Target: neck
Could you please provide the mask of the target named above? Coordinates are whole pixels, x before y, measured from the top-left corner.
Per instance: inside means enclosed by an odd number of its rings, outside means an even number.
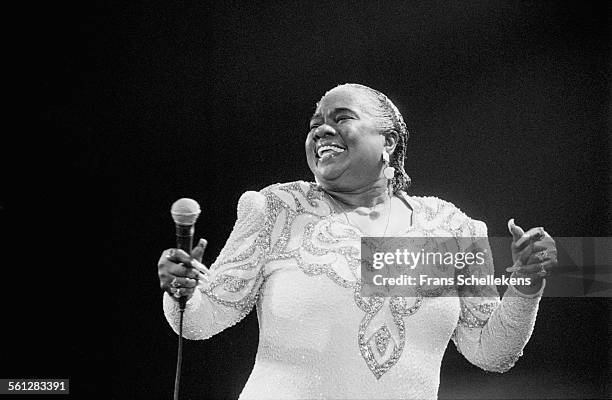
[[[333,197],[336,200],[344,205],[355,208],[360,207],[366,207],[370,208],[375,206],[388,200],[388,188],[386,183],[386,179],[381,179],[372,184],[354,189],[348,190],[342,190],[334,188],[323,188],[323,190]]]

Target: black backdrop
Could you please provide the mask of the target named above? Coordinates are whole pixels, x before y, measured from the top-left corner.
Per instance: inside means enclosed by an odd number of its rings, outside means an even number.
[[[161,2],[84,2],[80,4],[27,4],[7,14],[11,29],[6,50],[9,82],[17,88],[6,118],[16,126],[5,143],[2,229],[6,236],[4,279],[5,308],[2,377],[70,377],[73,398],[171,398],[177,340],[162,316],[156,266],[160,251],[174,243],[169,207],[178,197],[193,197],[204,207],[196,232],[210,241],[205,261],[213,262],[234,223],[236,202],[241,193],[274,183],[311,178],[303,153],[303,143],[314,104],[326,90],[340,83],[359,82],[383,91],[400,107],[411,133],[406,168],[414,183],[411,195],[434,195],[453,202],[469,215],[487,222],[490,234],[505,235],[508,217],[525,227],[543,225],[554,236],[610,236],[610,7],[603,2],[502,1],[314,2],[273,1],[259,4],[225,1],[213,5]],[[609,301],[605,299],[548,299],[544,299],[533,336],[516,368],[503,375],[486,373],[469,364],[449,345],[441,371],[440,398],[597,398],[609,396]],[[237,397],[248,376],[256,353],[258,327],[254,312],[239,325],[205,342],[186,342],[182,393],[185,399]]]

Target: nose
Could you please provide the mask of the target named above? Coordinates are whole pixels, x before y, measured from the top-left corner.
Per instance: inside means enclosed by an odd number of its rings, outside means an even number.
[[[314,135],[315,139],[319,139],[323,138],[328,135],[332,136],[336,135],[336,132],[334,128],[327,124],[323,124],[318,127],[317,128],[314,132]]]

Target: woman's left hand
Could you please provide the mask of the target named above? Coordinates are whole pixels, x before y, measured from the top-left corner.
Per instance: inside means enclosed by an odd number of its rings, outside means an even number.
[[[508,221],[508,227],[513,237],[511,248],[514,265],[505,270],[509,272],[517,272],[522,276],[542,277],[547,276],[554,272],[558,266],[557,257],[557,250],[555,241],[542,227],[538,227],[530,229],[526,232],[514,223],[514,218]]]

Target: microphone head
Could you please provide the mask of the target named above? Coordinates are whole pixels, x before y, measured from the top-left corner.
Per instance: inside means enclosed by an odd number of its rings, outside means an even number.
[[[173,203],[171,210],[172,217],[175,223],[181,225],[193,225],[196,221],[201,211],[199,205],[195,200],[188,198],[181,198]]]

